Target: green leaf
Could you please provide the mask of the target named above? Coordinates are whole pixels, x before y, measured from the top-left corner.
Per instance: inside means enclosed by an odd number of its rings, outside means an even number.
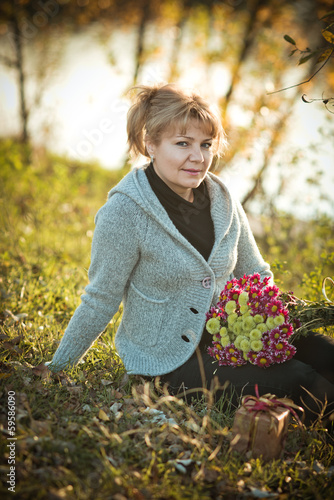
[[[294,49],[294,51],[293,49],[289,55],[290,58],[298,49]]]
[[[322,33],[323,37],[327,40],[326,41],[332,44],[334,44],[334,34],[329,31],[325,29],[325,30],[322,31]]]
[[[295,45],[296,45],[296,44],[295,40],[288,35],[284,35],[284,39],[289,43]]]
[[[306,62],[310,59],[315,55],[315,53],[311,53],[311,54],[306,55],[308,56],[301,57],[298,63],[298,65],[304,64]]]

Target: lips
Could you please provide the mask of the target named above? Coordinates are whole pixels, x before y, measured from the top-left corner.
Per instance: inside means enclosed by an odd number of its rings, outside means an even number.
[[[201,172],[200,168],[199,170],[195,169],[184,169],[185,172],[191,175],[196,175],[200,173],[201,173]]]

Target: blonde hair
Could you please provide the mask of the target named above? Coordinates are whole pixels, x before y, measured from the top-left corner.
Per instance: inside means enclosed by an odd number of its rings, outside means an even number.
[[[225,134],[218,114],[213,111],[208,103],[200,96],[194,92],[187,92],[173,84],[157,84],[150,86],[142,85],[134,87],[129,91],[137,91],[134,103],[129,110],[127,116],[127,128],[129,151],[135,156],[141,155],[149,157],[146,147],[145,140],[147,137],[154,143],[158,145],[164,132],[172,127],[180,126],[181,133],[184,133],[190,120],[197,120],[199,124],[204,126],[214,141],[214,154],[220,157],[226,146]]]

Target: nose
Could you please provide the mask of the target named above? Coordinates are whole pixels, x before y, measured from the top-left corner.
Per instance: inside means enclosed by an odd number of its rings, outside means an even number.
[[[203,163],[204,161],[204,157],[200,146],[194,144],[191,152],[190,159],[191,161],[199,163]]]

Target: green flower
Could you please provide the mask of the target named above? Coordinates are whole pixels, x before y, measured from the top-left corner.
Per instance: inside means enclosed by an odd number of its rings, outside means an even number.
[[[238,320],[232,325],[233,334],[234,332],[237,336],[241,334],[243,330],[242,325]]]
[[[258,314],[257,313],[254,317],[254,319],[255,323],[259,324],[264,322],[264,317],[262,315]]]
[[[256,324],[256,329],[260,331],[261,333],[262,334],[268,331],[268,328],[265,323],[261,323],[257,325]]]
[[[244,330],[250,331],[251,330],[256,326],[254,319],[250,316],[246,316],[243,320]]]
[[[220,342],[223,348],[224,347],[225,347],[231,343],[230,339],[228,338],[230,337],[225,336],[221,338]]]
[[[263,348],[263,344],[261,340],[256,340],[252,341],[250,345],[251,345],[251,349],[257,352],[261,351]]]
[[[247,306],[248,300],[249,302],[249,297],[247,292],[245,291],[243,291],[239,296],[239,305],[242,306]]]
[[[268,320],[267,318],[266,324],[269,330],[271,330],[275,328],[276,326],[275,321],[273,317],[268,317]]]
[[[249,336],[251,341],[261,340],[262,334],[258,328],[256,328],[252,330],[251,331]]]
[[[233,300],[231,300],[226,303],[225,308],[226,313],[229,315],[235,311],[236,307],[236,302]]]
[[[206,328],[209,333],[213,335],[218,333],[220,329],[220,319],[216,317],[213,317],[209,319],[206,324]]]
[[[236,321],[238,317],[237,313],[233,313],[229,314],[229,315],[227,319],[228,323],[229,326],[233,325]]]
[[[246,338],[244,337],[242,341],[240,343],[240,349],[245,353],[249,352],[251,349],[251,345],[250,341]]]
[[[228,336],[228,331],[226,327],[222,327],[219,332],[219,334],[222,336],[220,337]]]
[[[241,335],[237,335],[235,340],[234,343],[235,347],[238,349],[240,349],[240,344],[245,337],[244,337]]]
[[[283,315],[279,315],[274,318],[274,322],[276,326],[278,326],[282,325],[285,321],[285,319]]]
[[[247,314],[249,310],[249,309],[248,305],[241,305],[240,308],[240,313],[243,315]]]

